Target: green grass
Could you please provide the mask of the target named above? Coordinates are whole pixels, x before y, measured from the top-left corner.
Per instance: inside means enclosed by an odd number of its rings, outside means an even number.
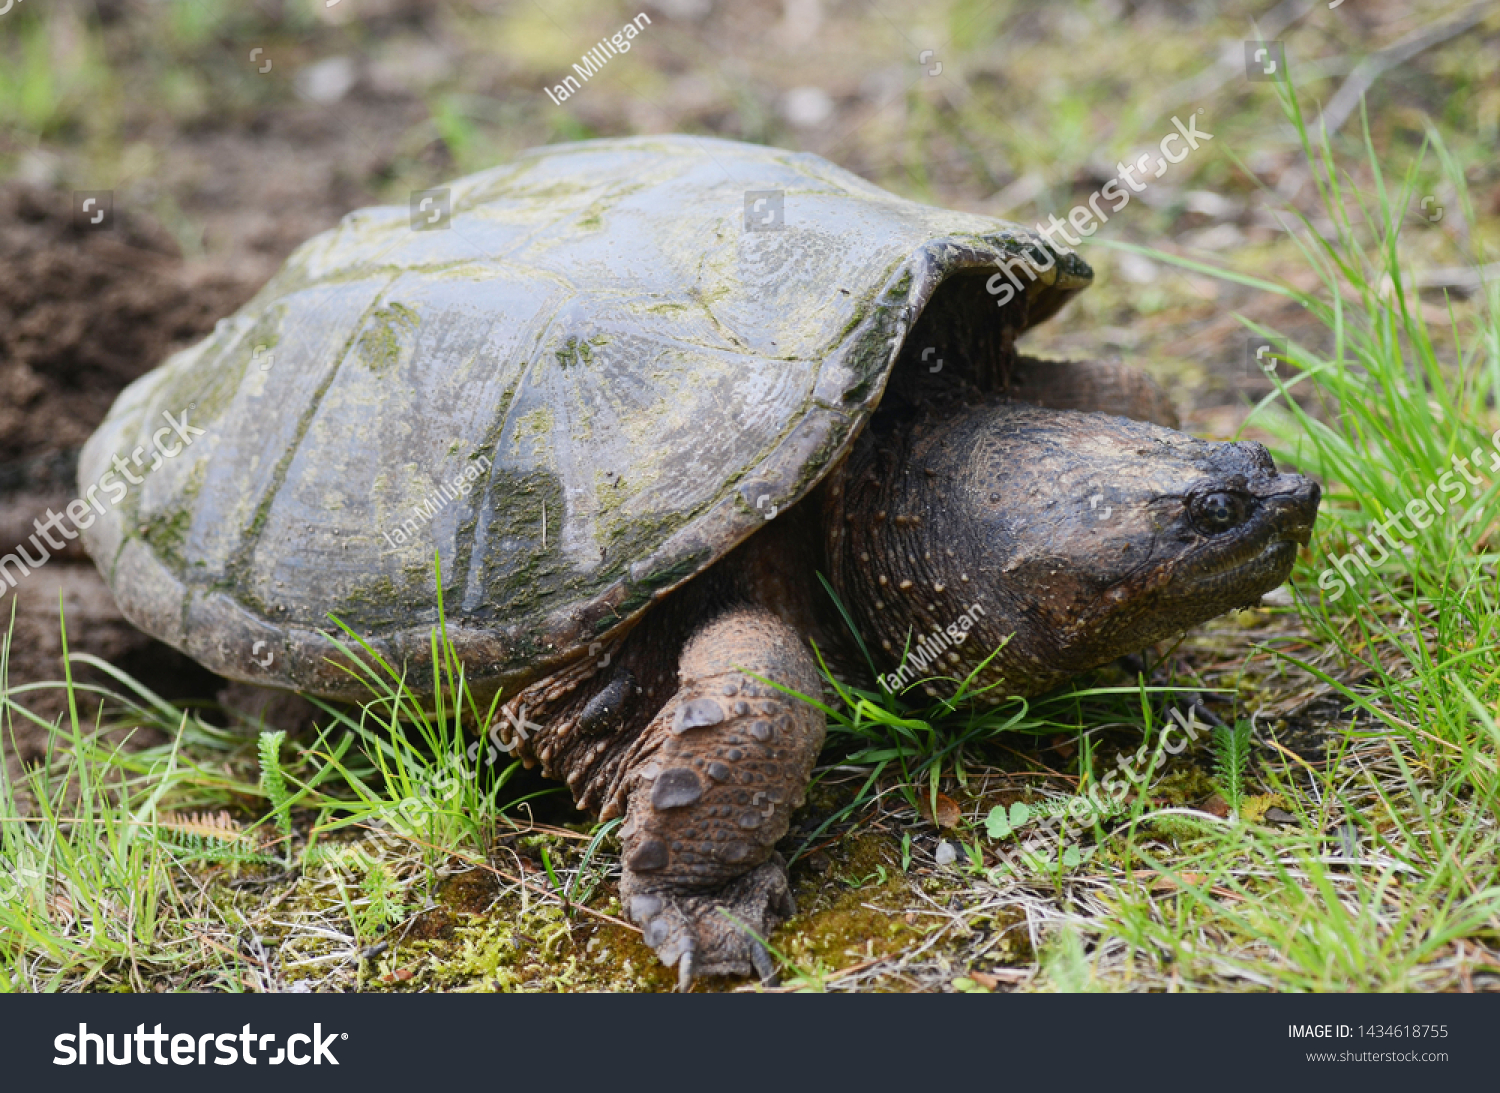
[[[97,34],[38,5],[43,11],[16,6],[0,28],[0,133],[9,129],[41,139],[62,137],[86,122],[107,97],[109,73]]]
[[[462,728],[456,707],[424,705],[399,673],[375,657],[357,658],[360,642],[343,647],[366,674],[372,698],[355,711],[323,704],[326,725],[309,741],[292,741],[280,730],[250,736],[214,727],[196,712],[175,709],[111,666],[81,653],[69,658],[109,673],[119,688],[86,687],[64,678],[70,715],[53,732],[48,754],[17,786],[0,780],[0,990],[150,989],[157,982],[181,989],[264,989],[265,984],[233,942],[244,929],[243,887],[327,881],[343,908],[355,944],[362,948],[419,905],[454,864],[484,867],[498,829],[525,830],[506,813],[557,788],[505,795],[519,760],[490,765]],[[569,895],[587,900],[599,884],[596,856],[609,824],[602,826],[563,890],[536,886],[535,897],[566,907]],[[453,649],[439,627],[433,634],[435,679],[443,693],[471,698]],[[132,727],[164,733],[171,743],[142,749],[103,740],[106,731]],[[4,719],[35,719],[21,700],[46,684],[0,691]],[[109,721],[89,727],[77,716],[82,699],[108,699]],[[0,680],[6,677],[9,640],[0,651]]]

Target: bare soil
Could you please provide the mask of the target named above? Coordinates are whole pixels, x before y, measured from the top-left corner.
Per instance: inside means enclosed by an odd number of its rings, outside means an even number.
[[[258,287],[223,262],[185,263],[170,233],[142,215],[123,212],[111,230],[87,230],[74,222],[71,194],[22,184],[0,186],[0,555],[35,532],[33,521],[62,508],[76,496],[77,453],[121,390],[175,349],[193,343]],[[146,637],[123,618],[93,565],[75,540],[10,590],[12,612],[8,678],[13,688],[63,679],[61,609],[71,651],[89,653],[112,662],[169,698],[212,698],[219,681],[176,651]],[[15,747],[6,749],[11,762],[31,762],[46,751],[46,730],[38,724],[17,721]],[[65,713],[65,698],[61,689],[24,690],[18,699],[46,722]],[[76,672],[82,682],[104,682],[98,672],[84,667]],[[86,707],[79,715],[92,721],[95,710]]]

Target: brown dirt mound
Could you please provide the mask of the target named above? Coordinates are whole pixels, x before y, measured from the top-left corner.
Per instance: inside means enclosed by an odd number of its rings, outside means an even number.
[[[185,269],[176,244],[162,227],[122,212],[111,230],[86,230],[74,224],[72,194],[12,184],[0,188],[0,465],[82,445],[123,386],[161,361],[172,347],[196,340],[245,299],[253,288],[219,270]]]
[[[182,345],[191,344],[250,295],[256,287],[218,267],[186,265],[167,231],[138,215],[121,214],[110,230],[87,230],[74,223],[72,193],[12,184],[0,187],[0,555],[34,532],[33,521],[73,499],[77,453],[123,387]],[[167,697],[212,697],[218,681],[186,658],[135,630],[119,613],[106,587],[75,542],[11,589],[0,581],[0,607],[12,632],[8,678],[11,687],[62,678],[59,597],[67,613],[69,648],[107,658]],[[61,690],[25,691],[17,699],[47,721],[64,713],[67,703]],[[14,717],[17,759],[32,760],[45,750],[45,731]],[[105,682],[99,675],[84,669],[74,675],[86,682]],[[92,723],[94,702],[79,712]]]

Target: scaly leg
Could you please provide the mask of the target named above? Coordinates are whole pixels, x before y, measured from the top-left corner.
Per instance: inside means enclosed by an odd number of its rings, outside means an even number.
[[[759,608],[736,608],[701,626],[685,646],[679,664],[680,687],[639,738],[622,788],[628,816],[621,830],[624,847],[623,904],[665,964],[679,967],[679,989],[688,989],[695,974],[757,974],[768,980],[775,970],[769,955],[746,930],[763,936],[772,925],[795,910],[782,859],[773,850],[804,794],[824,737],[825,719],[821,711],[752,677],[757,676],[811,697],[820,695],[820,680],[811,656],[793,631],[775,616]]]

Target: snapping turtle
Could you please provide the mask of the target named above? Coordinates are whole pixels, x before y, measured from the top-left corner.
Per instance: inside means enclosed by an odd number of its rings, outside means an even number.
[[[1054,313],[1093,276],[1081,259],[1020,226],[898,199],[814,156],[708,139],[648,137],[542,148],[401,207],[364,208],[303,246],[248,306],[125,391],[81,459],[81,488],[111,495],[83,536],[126,615],[224,676],[350,700],[363,692],[326,633],[335,615],[416,680],[428,679],[440,557],[447,631],[475,688],[507,699],[499,742],[570,786],[579,806],[624,817],[622,904],[685,984],[697,973],[770,973],[770,960],[755,938],[792,907],[776,846],[800,802],[825,733],[822,712],[781,690],[819,694],[811,638],[848,674],[865,668],[816,575],[824,572],[873,652],[883,687],[945,690],[1000,647],[978,678],[991,696],[1031,694],[1256,598],[1283,581],[1316,516],[1318,486],[1278,471],[1260,444],[1203,442],[1177,432],[1172,406],[1145,374],[1113,365],[1032,360],[1015,353],[1014,337]]]

